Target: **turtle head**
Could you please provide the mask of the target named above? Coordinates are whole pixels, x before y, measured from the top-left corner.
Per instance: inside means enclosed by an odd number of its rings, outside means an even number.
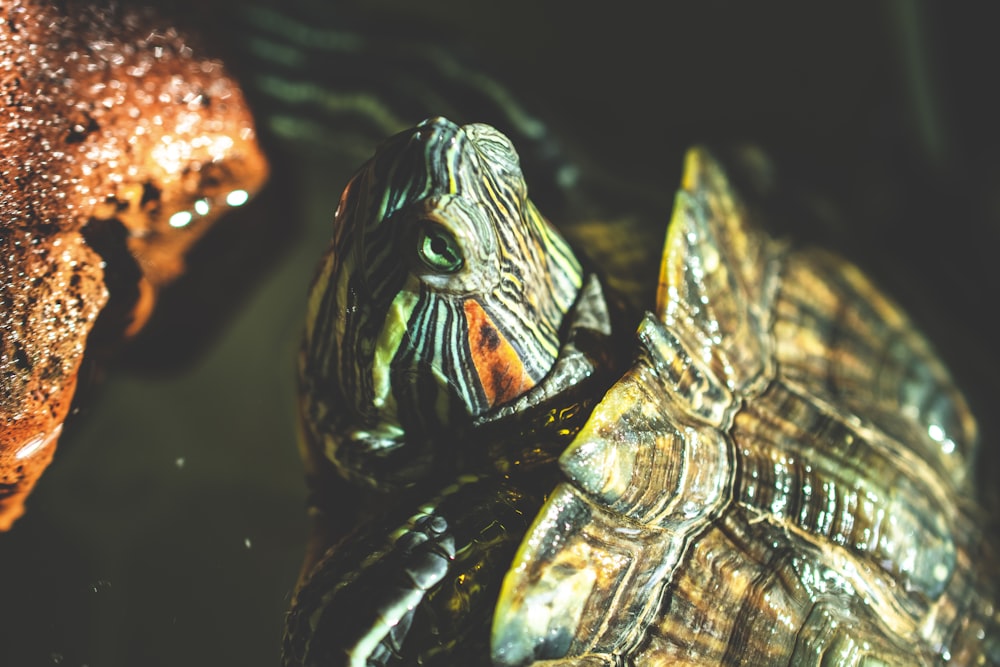
[[[380,484],[407,483],[425,471],[433,457],[432,448],[469,424],[514,401],[542,381],[559,356],[561,326],[583,283],[581,267],[566,243],[532,205],[513,145],[502,133],[483,124],[461,126],[436,117],[387,140],[346,186],[336,214],[334,238],[312,289],[301,365],[307,434],[345,476]]]

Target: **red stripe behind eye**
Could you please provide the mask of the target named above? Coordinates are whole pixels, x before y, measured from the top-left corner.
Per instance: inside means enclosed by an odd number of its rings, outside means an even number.
[[[533,387],[536,383],[527,372],[523,363],[517,352],[497,328],[478,302],[468,298],[463,304],[467,320],[469,335],[469,346],[476,371],[490,407],[507,402],[519,396]]]

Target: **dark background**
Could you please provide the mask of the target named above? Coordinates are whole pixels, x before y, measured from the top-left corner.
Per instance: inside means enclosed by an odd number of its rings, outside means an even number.
[[[451,41],[510,87],[595,165],[663,201],[664,226],[685,147],[700,140],[723,146],[753,141],[773,154],[790,201],[776,225],[797,237],[835,246],[854,258],[907,307],[951,365],[982,421],[986,457],[978,469],[987,487],[996,486],[994,381],[1000,368],[994,335],[1000,203],[997,73],[1000,63],[992,13],[919,2],[844,3],[828,9],[802,9],[798,3],[612,3],[584,10],[577,3],[518,0],[481,6],[452,0],[418,3],[381,1],[343,4],[343,17]],[[166,296],[158,319],[81,400],[81,410],[15,530],[0,536],[0,666],[276,665],[282,623],[305,543],[304,488],[295,446],[293,362],[308,281],[325,244],[339,192],[356,165],[306,156],[273,142],[275,181],[260,198],[224,223],[193,256],[191,276]],[[243,5],[172,3],[163,8],[202,31],[209,46],[225,54],[241,37],[234,18]]]

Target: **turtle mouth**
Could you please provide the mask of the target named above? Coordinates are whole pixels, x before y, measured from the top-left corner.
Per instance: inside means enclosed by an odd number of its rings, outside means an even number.
[[[612,319],[604,287],[595,273],[589,272],[585,277],[576,299],[563,324],[563,341],[556,359],[549,371],[540,382],[519,397],[497,406],[473,419],[472,424],[473,428],[497,423],[516,416],[524,416],[543,404],[549,404],[556,398],[578,387],[598,372],[610,368],[615,364],[611,352],[615,346],[609,344],[613,333]]]

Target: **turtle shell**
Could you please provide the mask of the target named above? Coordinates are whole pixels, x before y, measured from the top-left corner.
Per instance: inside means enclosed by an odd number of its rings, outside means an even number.
[[[655,313],[647,313],[639,326],[636,364],[608,392],[559,461],[567,479],[554,490],[525,538],[504,582],[493,626],[493,661],[509,666],[571,656],[564,664],[830,664],[996,664],[995,564],[973,508],[972,470],[978,432],[963,398],[912,322],[855,267],[822,249],[792,250],[755,229],[718,164],[702,149],[691,150],[666,241]]]
[[[602,386],[599,370],[618,367],[594,351],[615,343],[600,286],[586,270],[578,270],[579,294],[562,327],[566,347],[539,386],[556,379],[562,390],[533,401],[534,388],[456,428],[454,437],[497,458],[490,472],[466,455],[450,482],[432,493],[394,485],[395,507],[375,520],[363,514],[362,526],[322,559],[298,595],[286,632],[285,664],[483,663],[487,656],[471,648],[492,625],[489,658],[496,665],[823,664],[1000,664],[995,597],[996,559],[980,525],[973,474],[978,429],[962,395],[909,318],[850,263],[822,249],[793,247],[760,231],[709,151],[690,150],[664,248],[655,307],[640,318],[625,372]],[[311,362],[337,356],[320,334],[337,325],[320,316],[311,323],[303,355],[306,456],[315,477],[323,452],[342,468],[358,463],[337,450],[347,430],[313,394],[330,379],[317,380]],[[456,125],[435,119],[415,132],[445,132],[444,163],[476,171]],[[315,314],[332,310],[329,293],[349,294],[356,283],[345,277],[334,290],[324,283],[337,275],[337,262],[362,262],[356,252],[350,259],[326,260],[314,292]],[[349,185],[340,209],[350,208],[359,189],[384,202],[370,173]],[[557,471],[538,443],[551,433],[560,435]],[[368,450],[385,442],[373,429],[362,432]],[[430,165],[412,178],[421,186],[432,181]],[[572,358],[578,373],[564,375],[565,359]],[[502,135],[476,129],[494,145]],[[410,134],[391,145],[414,146]],[[478,159],[505,158],[481,150]]]

